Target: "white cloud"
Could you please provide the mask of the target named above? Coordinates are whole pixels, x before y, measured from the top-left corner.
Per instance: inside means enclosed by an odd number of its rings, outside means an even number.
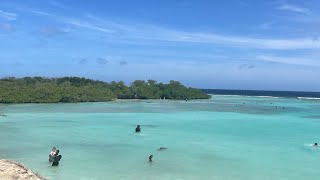
[[[301,13],[306,14],[310,13],[310,10],[307,8],[300,7],[295,5],[288,4],[284,4],[278,7],[276,8],[280,10],[295,12],[296,13]]]
[[[269,49],[282,50],[289,49],[287,50],[302,49],[320,49],[320,42],[314,40],[310,38],[290,39],[277,39],[259,38],[255,38],[240,36],[226,36],[218,34],[191,33],[185,33],[185,36],[173,36],[172,40],[193,42],[206,43],[218,44],[230,46],[245,47],[257,49]]]
[[[1,10],[0,11],[0,19],[3,19],[8,21],[12,21],[17,19],[17,14],[9,12],[8,12]]]
[[[153,41],[185,42],[194,43],[202,43],[241,48],[261,49],[280,50],[320,49],[320,41],[315,39],[302,37],[303,38],[285,38],[281,39],[273,38],[262,38],[243,36],[239,36],[227,35],[215,33],[193,32],[181,31],[157,26],[150,24],[119,22],[105,19],[91,15],[86,15],[85,18],[71,18],[49,14],[45,12],[37,13],[40,14],[45,15],[74,27],[80,28],[99,33],[100,36],[104,34],[114,40],[133,42],[144,42],[149,41],[149,43]],[[263,26],[271,26],[267,24]]]
[[[86,28],[87,29],[101,32],[106,33],[114,33],[115,31],[111,29],[99,26],[100,25],[93,24],[89,22],[75,19],[65,19],[65,22],[68,24],[82,28]]]
[[[32,10],[28,11],[34,14],[46,16],[50,16],[50,14],[42,11],[34,10]]]
[[[317,59],[312,57],[285,57],[270,55],[260,55],[255,58],[258,60],[267,61],[271,62],[280,63],[296,65],[314,66],[320,66],[320,60]]]
[[[68,23],[76,26],[85,28],[96,31],[108,33],[112,33],[115,35],[120,35],[116,38],[138,39],[141,40],[164,41],[182,42],[203,43],[213,44],[227,46],[232,46],[249,48],[260,49],[290,50],[301,49],[320,49],[320,41],[315,40],[311,38],[282,39],[256,38],[249,37],[243,36],[233,36],[213,33],[191,32],[180,31],[167,28],[159,27],[153,25],[143,24],[138,24],[118,23],[110,21],[97,21],[91,20],[90,22],[83,20],[82,21],[76,20],[68,21]]]

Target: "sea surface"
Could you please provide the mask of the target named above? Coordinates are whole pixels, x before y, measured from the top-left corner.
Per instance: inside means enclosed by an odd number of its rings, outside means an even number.
[[[315,99],[320,98],[320,92],[313,92],[293,91],[281,91],[255,90],[236,90],[216,89],[203,89],[201,90],[207,93],[207,94],[224,95],[232,95],[251,96],[258,96],[262,97],[266,96],[276,97],[290,97],[302,99]]]
[[[97,103],[53,104],[34,104],[0,105],[0,112],[7,116],[0,116],[0,158],[11,159],[19,161],[46,177],[53,180],[95,180],[99,179],[118,180],[235,180],[287,180],[318,179],[320,175],[320,147],[316,148],[311,145],[316,142],[320,143],[320,99],[306,99],[294,97],[272,97],[213,95],[212,99],[204,100],[179,101],[165,100],[119,100],[111,102]],[[60,149],[62,157],[59,167],[51,167],[48,161],[48,155],[53,145]],[[134,130],[137,124],[141,124],[142,132],[135,134]],[[148,162],[148,157],[151,153],[154,157],[152,163]],[[161,146],[169,149],[162,151],[157,151]]]

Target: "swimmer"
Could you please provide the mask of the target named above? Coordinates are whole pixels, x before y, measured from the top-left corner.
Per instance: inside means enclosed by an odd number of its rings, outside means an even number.
[[[318,147],[318,144],[316,143],[315,142],[313,146],[315,147]]]
[[[141,132],[141,129],[140,125],[137,125],[137,126],[135,130],[136,133]]]
[[[62,157],[63,156],[59,155],[59,150],[56,150],[55,155],[53,159],[52,166],[58,166],[59,165],[59,161],[60,161]]]
[[[52,163],[53,161],[53,159],[55,155],[56,151],[56,147],[53,147],[49,155],[49,162]]]
[[[161,151],[169,149],[165,147],[160,147],[158,150]]]
[[[153,155],[150,155],[149,158],[149,162],[152,162]]]

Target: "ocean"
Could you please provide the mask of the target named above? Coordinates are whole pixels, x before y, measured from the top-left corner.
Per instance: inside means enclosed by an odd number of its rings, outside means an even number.
[[[0,116],[0,158],[16,160],[21,162],[42,175],[53,180],[95,180],[99,179],[118,180],[194,180],[198,179],[227,180],[231,179],[244,180],[288,180],[317,179],[320,175],[319,167],[320,157],[320,149],[311,145],[316,142],[320,143],[320,99],[314,96],[302,96],[298,93],[294,96],[279,96],[261,93],[257,96],[235,94],[225,95],[214,94],[211,99],[205,100],[176,101],[172,100],[121,100],[99,103],[49,104],[26,104],[0,105],[0,111],[7,116]],[[60,150],[62,157],[59,167],[51,167],[48,161],[48,154],[54,145]],[[142,133],[134,133],[137,124],[141,125]],[[150,154],[154,155],[153,162],[147,162]],[[160,147],[169,148],[159,152]]]
[[[283,97],[300,98],[305,99],[305,98],[309,99],[320,98],[320,92],[313,92],[293,91],[271,91],[263,90],[265,91],[257,90],[235,90],[217,89],[202,89],[202,91],[208,94],[223,95],[231,95],[250,96],[256,96],[265,97],[263,96],[272,97]]]

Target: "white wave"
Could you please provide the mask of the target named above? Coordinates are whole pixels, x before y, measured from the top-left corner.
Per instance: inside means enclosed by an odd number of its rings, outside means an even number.
[[[279,98],[281,97],[271,96],[255,96],[253,97],[266,98]]]
[[[313,144],[304,144],[305,147],[313,147],[315,145]]]
[[[320,100],[320,98],[310,97],[297,97],[298,99],[309,100]]]
[[[314,146],[314,144],[304,144],[304,148],[305,147],[309,149],[315,149],[320,150],[320,146],[318,145],[319,146]]]
[[[247,97],[249,96],[239,95],[225,95],[215,94],[211,94],[209,95],[217,96],[221,96],[234,97]]]
[[[263,96],[249,95],[216,95],[212,94],[215,96],[219,96],[234,97],[251,97],[266,98],[279,98],[281,97],[271,96]]]

